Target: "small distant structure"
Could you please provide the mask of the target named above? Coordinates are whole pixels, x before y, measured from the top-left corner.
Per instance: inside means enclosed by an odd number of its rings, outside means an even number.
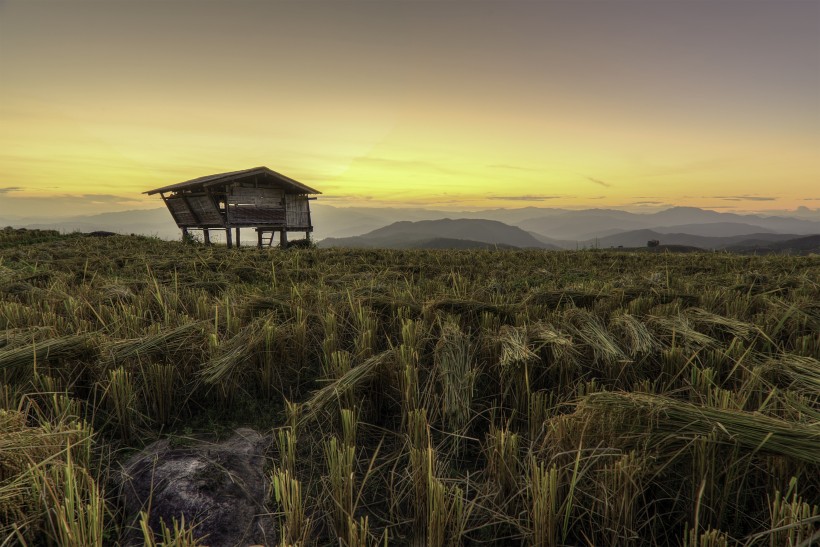
[[[175,221],[182,231],[183,238],[187,237],[191,230],[201,230],[205,244],[210,244],[210,234],[212,230],[225,231],[227,246],[231,249],[234,239],[231,231],[235,232],[235,243],[239,248],[241,228],[252,228],[256,230],[258,247],[271,246],[276,232],[279,232],[280,247],[287,247],[288,231],[304,232],[306,241],[313,230],[308,202],[317,198],[309,196],[321,192],[263,166],[245,170],[210,175],[143,192],[148,195],[160,194]]]
[[[658,247],[660,243],[660,241],[656,239],[652,239],[654,240],[648,240],[647,243],[647,247]]]

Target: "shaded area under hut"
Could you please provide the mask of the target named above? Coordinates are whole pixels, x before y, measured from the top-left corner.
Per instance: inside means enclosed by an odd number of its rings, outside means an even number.
[[[176,223],[181,229],[184,238],[193,230],[201,230],[205,244],[211,243],[211,230],[225,231],[227,247],[239,246],[241,228],[252,228],[257,232],[257,247],[271,246],[278,231],[280,247],[287,244],[288,232],[304,232],[307,240],[313,230],[310,212],[309,201],[315,199],[309,195],[322,193],[264,166],[250,169],[210,175],[143,192],[149,195],[160,194]]]

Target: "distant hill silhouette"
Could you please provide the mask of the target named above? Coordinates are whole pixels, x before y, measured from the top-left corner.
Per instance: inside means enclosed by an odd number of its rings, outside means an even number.
[[[405,248],[434,249],[516,249],[517,247],[505,244],[498,244],[462,239],[440,238],[433,238],[433,239],[410,242]]]
[[[710,223],[700,223],[653,227],[652,230],[661,234],[674,233],[682,233],[696,236],[715,237],[731,237],[751,234],[768,233],[775,233],[775,230],[752,224],[737,222],[714,222]]]
[[[659,253],[671,252],[676,253],[707,252],[706,250],[698,247],[683,245],[660,245],[652,247],[643,247],[635,249],[628,249],[631,250],[637,250],[638,252]]]
[[[456,241],[461,241],[458,248],[466,248],[477,243],[494,246],[504,246],[515,248],[557,249],[557,246],[540,241],[522,229],[496,221],[479,219],[443,219],[412,222],[400,221],[357,237],[341,238],[329,238],[320,242],[321,247],[381,247],[390,248],[429,247],[433,245],[444,245],[448,248],[452,248]]]
[[[595,209],[580,211],[564,211],[559,214],[546,215],[526,220],[517,224],[521,228],[558,240],[584,240],[595,237],[606,231],[629,231],[651,226],[651,222],[639,215],[621,211]]]
[[[643,229],[647,229],[662,233],[688,233],[712,237],[726,237],[768,232],[799,234],[820,233],[820,222],[804,219],[787,217],[723,213],[687,207],[675,207],[658,213],[640,214],[608,209],[594,209],[578,211],[565,211],[558,214],[552,213],[529,219],[515,224],[522,228],[554,239],[582,241]]]
[[[605,248],[622,246],[629,248],[646,246],[648,240],[657,240],[663,245],[678,245],[692,247],[696,247],[707,250],[717,250],[749,240],[771,242],[786,241],[800,236],[793,234],[783,234],[767,233],[740,235],[725,237],[713,237],[693,235],[684,233],[662,233],[652,230],[645,229],[626,232],[600,238],[587,240],[580,243],[585,247],[594,247]]]
[[[813,235],[778,241],[768,241],[757,239],[748,239],[726,247],[726,250],[733,252],[746,253],[756,253],[760,254],[773,253],[810,254],[820,254],[820,234]]]
[[[23,225],[31,229],[46,229],[57,230],[64,233],[104,231],[125,234],[137,234],[155,236],[165,239],[180,239],[180,231],[165,207],[157,209],[143,210],[135,210],[113,213],[106,213],[71,217],[57,220],[28,222]]]

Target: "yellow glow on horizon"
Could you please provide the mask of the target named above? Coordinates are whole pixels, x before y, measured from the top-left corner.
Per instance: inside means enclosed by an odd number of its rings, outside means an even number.
[[[813,206],[806,182],[820,178],[820,168],[811,139],[790,138],[787,145],[778,144],[782,136],[707,132],[703,127],[680,125],[675,132],[658,134],[656,125],[645,121],[594,123],[592,117],[555,114],[545,124],[528,116],[524,107],[502,113],[479,110],[475,104],[430,109],[416,100],[370,110],[362,104],[348,108],[290,109],[279,105],[239,104],[195,118],[190,107],[175,111],[157,103],[156,114],[144,99],[132,112],[77,99],[60,105],[12,94],[13,100],[0,107],[0,171],[4,177],[1,187],[20,187],[0,196],[0,213],[15,213],[7,204],[50,197],[56,204],[61,196],[104,195],[106,200],[87,205],[92,209],[118,210],[158,206],[156,199],[141,196],[144,190],[212,173],[264,165],[322,190],[327,204],[341,205],[450,208],[541,207],[624,207],[656,204],[752,209]]]

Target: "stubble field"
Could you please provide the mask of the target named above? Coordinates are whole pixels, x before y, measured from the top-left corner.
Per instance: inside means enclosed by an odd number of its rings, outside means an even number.
[[[516,251],[231,250],[132,237],[95,238],[0,231],[0,545],[108,545],[121,540],[124,520],[110,476],[124,458],[157,438],[219,438],[244,425],[270,436],[267,507],[276,520],[281,545],[489,544],[578,545],[807,545],[818,540],[820,491],[820,263],[819,257]],[[186,526],[143,532],[147,544],[208,545]]]

